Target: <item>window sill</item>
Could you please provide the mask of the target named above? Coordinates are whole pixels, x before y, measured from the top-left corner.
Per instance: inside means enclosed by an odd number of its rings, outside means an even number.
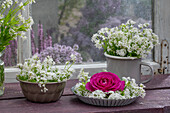
[[[97,72],[102,71],[100,70],[106,69],[106,62],[102,63],[97,62],[95,63],[77,64],[72,66],[72,68],[76,69],[75,70],[75,73],[74,73],[72,78],[70,79],[76,79],[78,74],[79,74],[80,69],[83,68],[84,68],[85,71],[90,73],[90,75],[92,75]],[[16,74],[18,74],[20,70],[17,68],[5,68],[5,83],[19,82],[16,79]],[[157,73],[157,71],[160,67],[161,66],[157,63],[153,62],[143,61],[149,63],[153,68],[156,75]],[[149,75],[150,73],[150,71],[148,67],[142,67],[142,74],[145,75]],[[57,65],[57,67],[61,69],[64,68],[64,65]]]

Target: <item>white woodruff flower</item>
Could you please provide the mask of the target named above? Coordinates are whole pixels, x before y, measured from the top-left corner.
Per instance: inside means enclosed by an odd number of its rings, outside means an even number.
[[[7,0],[3,1],[3,3],[1,5],[2,8],[10,8],[10,7],[13,3],[13,1],[11,0]]]
[[[103,46],[99,43],[96,43],[95,46],[99,49],[103,48],[101,47]]]
[[[22,1],[21,3],[20,1],[19,7],[22,7],[23,5]]]
[[[96,91],[93,91],[91,95],[90,96],[90,97],[95,98],[97,98],[102,99],[106,97],[106,95],[103,91],[99,90],[94,90]]]
[[[131,97],[130,94],[130,90],[129,89],[125,89],[124,94],[125,94],[125,98],[129,98],[128,99]]]
[[[109,41],[109,46],[112,47],[113,46],[113,42],[111,41]]]
[[[6,7],[6,6],[3,2],[1,6],[4,10]]]
[[[0,14],[0,19],[3,19],[4,17],[4,15],[2,14]]]
[[[30,4],[35,3],[37,2],[34,0],[29,0]]]
[[[70,62],[71,61],[66,61],[68,62],[64,63],[68,65]]]
[[[137,26],[142,29],[144,27],[142,26],[144,25],[140,24]]]
[[[134,25],[136,22],[130,19],[131,20],[128,20],[126,24],[130,24]]]
[[[17,63],[17,67],[22,68],[23,68],[23,66],[20,62],[18,65]]]
[[[117,50],[116,53],[121,56],[122,56],[122,57],[126,55],[126,50],[124,49],[120,49],[122,50]]]
[[[97,34],[93,34],[91,41],[94,42],[96,41],[98,35]]]
[[[74,74],[75,70],[74,68],[69,68],[68,72],[69,70],[69,72],[73,72]]]
[[[146,23],[142,26],[147,27],[149,26],[149,23]]]
[[[75,61],[76,57],[74,54],[71,54],[70,58],[71,56],[71,60]]]
[[[19,33],[21,34],[19,35],[23,38],[21,39],[25,39],[24,40],[28,38],[25,36],[25,32],[23,31]]]
[[[19,7],[22,9],[20,10],[25,10],[25,7],[21,1],[19,5]]]
[[[20,2],[18,0],[14,0],[16,4],[17,3]]]
[[[83,67],[80,71],[78,76],[76,77],[80,80],[78,81],[82,81],[83,82],[88,80],[89,76],[89,72],[84,72],[84,68]]]
[[[20,12],[18,15],[19,20],[24,23],[25,23],[25,19]]]
[[[112,50],[111,49],[108,45],[107,50],[108,52]]]
[[[121,99],[125,99],[125,97],[117,93],[113,93],[107,98],[110,99],[114,99],[116,100]]]
[[[13,0],[6,0],[6,3],[10,5],[14,4],[13,3]]]
[[[33,23],[34,25],[34,22],[31,16],[29,16],[28,21],[27,19],[28,23],[27,25],[31,30]]]

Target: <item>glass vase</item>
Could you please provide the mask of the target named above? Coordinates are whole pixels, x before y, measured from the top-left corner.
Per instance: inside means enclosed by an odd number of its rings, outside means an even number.
[[[0,52],[0,96],[4,94],[4,74],[5,76],[4,71],[4,63],[1,58],[3,54],[4,53]]]

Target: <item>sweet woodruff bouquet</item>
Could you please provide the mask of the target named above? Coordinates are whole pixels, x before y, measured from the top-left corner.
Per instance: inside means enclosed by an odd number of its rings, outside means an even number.
[[[135,25],[136,23],[132,20],[128,20],[125,24],[123,23],[119,26],[111,28],[103,28],[93,35],[91,40],[94,42],[96,47],[100,49],[103,48],[106,53],[113,56],[130,57],[139,57],[137,58],[145,57],[150,53],[152,48],[157,44],[158,44],[158,36],[154,33],[153,33],[152,29],[149,28],[149,24],[147,23],[143,24]]]

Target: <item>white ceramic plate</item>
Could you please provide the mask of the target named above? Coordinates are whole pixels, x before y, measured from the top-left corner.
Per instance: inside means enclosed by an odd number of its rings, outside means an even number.
[[[83,102],[89,104],[99,106],[122,106],[130,104],[135,101],[138,97],[133,98],[129,99],[121,99],[117,100],[105,99],[100,99],[94,98],[86,97],[79,95],[74,92],[74,87],[71,88],[71,89],[74,94]]]

